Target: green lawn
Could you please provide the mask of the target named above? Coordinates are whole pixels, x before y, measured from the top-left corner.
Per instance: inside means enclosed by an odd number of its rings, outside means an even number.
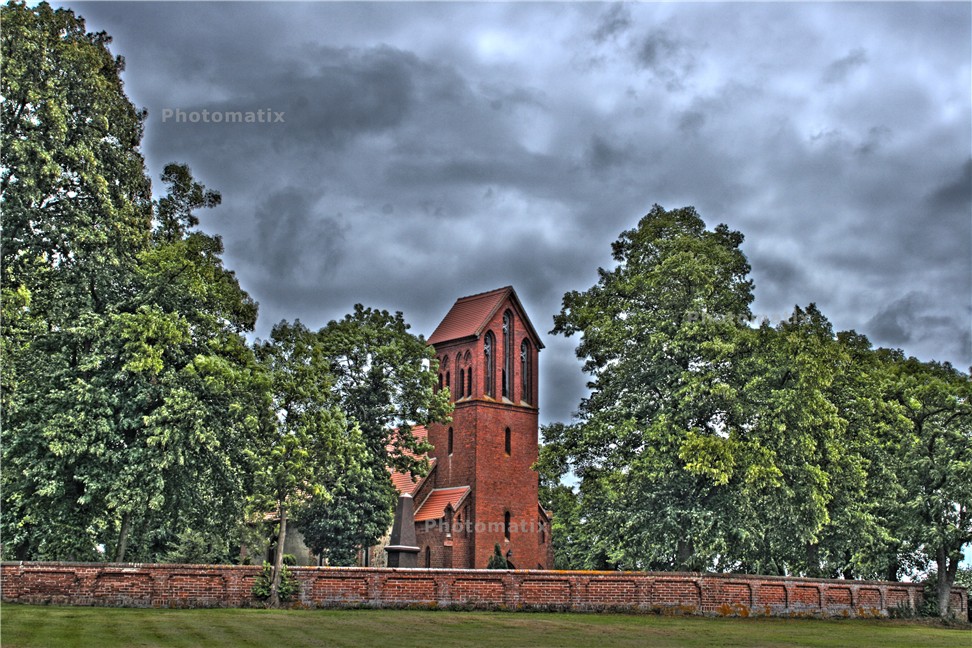
[[[898,621],[668,617],[650,615],[469,612],[399,610],[318,610],[314,611],[217,609],[213,610],[167,610],[27,606],[7,604],[0,607],[0,644],[3,648],[118,647],[183,646],[187,647],[220,646],[267,648],[289,648],[301,646],[362,646],[439,648],[457,646],[536,646],[577,647],[642,646],[662,647],[733,646],[785,647],[798,646],[962,647],[972,647],[972,631]]]

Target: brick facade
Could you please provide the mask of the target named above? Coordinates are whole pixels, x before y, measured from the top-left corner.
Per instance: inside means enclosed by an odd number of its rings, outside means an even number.
[[[913,583],[788,578],[722,574],[620,572],[518,571],[297,567],[292,569],[302,588],[296,607],[455,607],[485,609],[539,609],[573,611],[615,610],[721,616],[821,616],[882,617],[896,608],[916,608],[922,601],[922,585]],[[260,605],[249,593],[260,568],[252,566],[176,565],[79,563],[28,563],[4,562],[0,568],[1,601],[10,603],[145,607],[244,607]],[[953,608],[961,619],[967,617],[967,589],[956,587],[951,592]]]
[[[484,568],[497,544],[515,567],[544,569],[552,566],[552,548],[548,516],[538,505],[538,475],[532,468],[538,457],[538,353],[543,346],[512,287],[459,299],[429,339],[438,357],[441,388],[449,389],[455,407],[451,423],[428,426],[428,440],[435,448],[429,455],[436,459],[433,471],[412,495],[419,511],[433,490],[469,486],[470,492],[455,509],[447,509],[437,519],[416,522],[416,538],[420,549],[418,565],[439,568]]]

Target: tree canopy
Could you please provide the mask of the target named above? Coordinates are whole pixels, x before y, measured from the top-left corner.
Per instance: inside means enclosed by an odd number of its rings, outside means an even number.
[[[312,500],[297,515],[302,534],[312,550],[333,565],[353,565],[359,549],[374,545],[390,528],[397,494],[389,478],[389,468],[424,475],[428,469],[426,454],[432,447],[412,434],[413,426],[447,421],[451,410],[447,392],[436,392],[435,354],[422,337],[413,335],[401,312],[393,314],[356,304],[353,312],[341,320],[331,321],[317,333],[334,378],[331,395],[361,432],[364,445],[364,453],[336,475],[328,485],[329,501]]]
[[[448,418],[448,399],[434,392],[431,349],[409,331],[402,315],[356,306],[354,314],[315,333],[298,323],[278,323],[268,340],[249,345],[244,336],[254,330],[258,307],[223,263],[221,238],[201,232],[199,211],[220,205],[220,195],[197,182],[186,165],[170,164],[161,173],[166,193],[154,201],[140,148],[145,115],[126,98],[120,77],[125,61],[109,52],[110,36],[86,32],[84,21],[69,11],[12,2],[3,7],[2,52],[2,330],[2,525],[4,558],[97,560],[238,559],[239,540],[254,533],[246,524],[271,513],[278,517],[278,564],[290,512],[300,512],[316,551],[337,564],[352,561],[359,546],[375,542],[388,526],[393,498],[388,465],[422,472],[426,445],[411,435],[410,426]]]
[[[188,530],[224,533],[240,520],[250,472],[242,451],[254,429],[261,399],[253,381],[255,365],[243,334],[254,327],[257,307],[222,263],[220,239],[195,230],[197,209],[218,205],[219,195],[196,184],[186,166],[169,165],[162,176],[170,191],[156,203],[150,200],[150,185],[139,150],[144,115],[125,98],[120,77],[124,60],[109,53],[107,35],[86,33],[84,23],[69,11],[12,3],[3,8],[3,399],[3,512],[4,552],[20,557],[96,559],[100,547],[111,559],[158,559]]]
[[[553,519],[558,566],[579,568],[682,569],[895,579],[935,563],[942,595],[951,584],[970,533],[972,426],[969,376],[945,364],[907,358],[899,351],[872,348],[869,340],[853,331],[837,332],[815,305],[797,307],[785,322],[753,324],[750,309],[753,288],[740,234],[720,225],[710,231],[692,207],[667,211],[657,205],[631,230],[624,232],[613,246],[615,266],[599,270],[598,283],[586,291],[566,293],[552,333],[581,337],[576,351],[591,379],[576,422],[545,426],[540,462],[547,505],[563,511]],[[569,473],[578,480],[574,488],[559,483]],[[943,616],[948,597],[941,595]]]
[[[274,511],[279,519],[269,604],[277,606],[283,566],[283,555],[290,511],[313,497],[329,497],[324,485],[331,476],[363,450],[357,427],[349,427],[343,414],[328,392],[332,379],[319,339],[298,321],[293,324],[281,322],[274,326],[269,340],[256,344],[256,355],[268,378],[274,416],[256,440],[253,464],[257,475],[253,501],[258,511]]]

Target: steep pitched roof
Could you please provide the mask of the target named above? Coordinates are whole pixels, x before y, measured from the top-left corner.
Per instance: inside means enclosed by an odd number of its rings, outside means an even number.
[[[470,491],[470,486],[462,486],[460,487],[436,489],[432,491],[415,512],[414,518],[415,522],[441,519],[445,514],[446,505],[450,505],[455,510]]]
[[[526,313],[512,286],[506,287],[465,297],[459,298],[429,338],[428,343],[432,345],[448,341],[481,336],[485,327],[508,297],[516,305],[538,348],[544,348],[543,344]]]
[[[397,491],[401,494],[413,494],[425,479],[424,477],[416,480],[410,472],[391,471],[391,480]],[[426,441],[428,436],[428,430],[422,425],[412,427],[412,433],[414,437],[420,441]],[[431,474],[436,462],[435,458],[430,458],[430,465],[429,474]],[[387,450],[392,450],[390,445]]]

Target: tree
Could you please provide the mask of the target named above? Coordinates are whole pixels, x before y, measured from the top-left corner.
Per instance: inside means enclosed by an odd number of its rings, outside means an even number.
[[[279,519],[269,605],[279,606],[279,593],[289,512],[312,498],[326,495],[324,484],[344,462],[340,458],[360,448],[361,443],[354,443],[357,429],[348,423],[330,393],[334,379],[329,370],[329,363],[319,338],[298,321],[292,324],[283,321],[274,326],[269,340],[256,343],[256,354],[268,377],[274,418],[259,439],[256,451],[257,480],[254,504],[258,511],[275,510]]]
[[[133,539],[138,540],[135,553],[142,559],[156,559],[186,529],[222,531],[240,518],[250,472],[243,449],[256,427],[261,399],[253,357],[242,336],[255,322],[256,307],[220,262],[221,242],[198,232],[170,233],[160,228],[127,277],[128,298],[106,303],[104,312],[84,311],[76,325],[48,323],[63,329],[31,337],[17,359],[25,365],[43,362],[46,370],[19,382],[17,398],[23,398],[25,406],[9,412],[5,459],[12,468],[7,514],[16,531],[11,534],[18,551],[46,557],[70,557],[80,551],[90,554],[96,544],[114,547],[109,555],[119,562],[127,559]],[[65,523],[85,529],[86,533],[65,534]]]
[[[668,211],[656,205],[634,230],[625,231],[613,246],[615,269],[599,269],[599,282],[584,293],[566,293],[552,333],[583,336],[576,352],[591,377],[591,395],[581,402],[579,423],[559,429],[547,442],[557,446],[581,481],[582,493],[590,480],[603,483],[595,491],[610,502],[591,523],[613,534],[609,554],[624,567],[675,565],[681,568],[699,568],[719,550],[718,536],[728,533],[722,526],[728,502],[728,481],[738,474],[741,451],[736,435],[740,422],[732,370],[752,297],[748,263],[739,249],[743,236],[721,225],[710,232],[692,207]]]
[[[567,293],[552,332],[583,337],[576,351],[592,379],[575,423],[546,426],[538,469],[545,479],[543,496],[565,508],[557,530],[572,546],[557,548],[557,559],[581,568],[713,569],[723,571],[896,579],[931,562],[937,564],[940,614],[947,614],[948,593],[965,545],[972,540],[972,428],[970,379],[947,364],[906,359],[900,351],[873,350],[868,339],[852,331],[837,333],[813,303],[777,325],[748,326],[752,284],[745,278],[749,268],[739,248],[743,236],[720,226],[709,232],[692,208],[668,212],[657,206],[632,231],[624,232],[614,246],[615,268],[599,271],[599,282],[587,291]],[[571,471],[579,481],[576,489],[556,483]]]
[[[854,385],[857,372],[847,348],[835,338],[830,321],[812,304],[806,308],[796,307],[790,317],[774,327],[765,321],[759,329],[747,332],[749,350],[736,361],[743,424],[738,437],[745,444],[749,476],[738,484],[738,510],[744,513],[740,532],[725,552],[739,561],[738,568],[745,571],[822,575],[831,570],[850,578],[852,550],[847,533],[864,532],[868,501],[864,497],[867,475],[863,452],[868,440],[861,437],[871,419],[862,420],[851,432],[844,406],[866,395]]]
[[[897,465],[904,492],[904,506],[907,514],[901,518],[901,535],[910,538],[936,566],[939,616],[949,617],[950,591],[963,556],[962,547],[972,541],[972,381],[947,363],[922,362],[914,358],[904,358],[900,352],[886,353],[897,381],[895,394],[910,424],[899,445],[901,456]]]
[[[193,210],[217,204],[219,197],[193,181],[187,167],[167,166],[163,179],[170,187],[168,195],[153,205],[139,147],[144,116],[125,97],[119,76],[124,62],[107,51],[108,35],[86,33],[84,23],[69,11],[11,3],[3,8],[3,336],[3,514],[4,552],[15,557],[41,559],[97,559],[104,555],[120,562],[132,555],[156,560],[187,530],[223,530],[240,516],[248,471],[242,449],[254,426],[260,398],[253,390],[254,361],[242,335],[253,327],[257,308],[222,264],[220,239],[190,230],[198,223]]]
[[[330,391],[350,421],[360,428],[365,448],[362,460],[335,474],[334,481],[327,484],[328,502],[311,501],[299,514],[298,522],[305,539],[316,553],[326,555],[331,564],[353,564],[358,548],[375,544],[388,530],[397,496],[388,474],[390,468],[423,476],[429,467],[425,455],[432,448],[411,433],[413,426],[447,421],[452,407],[445,392],[436,393],[435,356],[422,337],[413,335],[402,314],[366,308],[359,304],[343,320],[330,322],[317,333],[334,380]]]
[[[2,8],[2,145],[0,149],[0,199],[3,215],[2,274],[3,308],[2,321],[3,511],[4,551],[17,557],[97,558],[95,548],[104,535],[104,506],[86,485],[100,479],[93,471],[75,471],[77,454],[94,445],[93,438],[102,432],[103,417],[85,421],[76,438],[65,438],[53,429],[66,408],[82,407],[84,403],[103,409],[105,397],[83,379],[97,361],[90,356],[98,330],[105,330],[109,305],[125,298],[137,256],[149,244],[151,209],[150,188],[137,147],[142,134],[142,117],[123,94],[120,75],[125,63],[108,52],[108,35],[86,33],[84,22],[65,10],[53,10],[44,2],[32,10],[22,3],[9,3]]]
[[[486,569],[496,570],[497,569],[509,569],[509,565],[501,550],[500,546],[498,543],[494,545],[494,552],[490,557],[487,564]]]
[[[887,367],[866,337],[853,331],[838,332],[833,343],[840,348],[832,374],[833,378],[826,395],[844,421],[844,432],[838,443],[840,463],[833,461],[829,470],[832,497],[828,507],[829,523],[821,530],[819,543],[808,548],[820,558],[818,563],[808,554],[808,572],[859,578],[897,580],[903,571],[912,571],[914,559],[909,549],[896,532],[902,512],[897,453],[898,441],[907,424],[900,407],[890,396],[894,380]]]
[[[359,548],[374,545],[388,530],[392,517],[387,508],[387,493],[388,471],[377,472],[373,470],[370,456],[361,440],[361,444],[354,456],[345,460],[340,470],[335,470],[326,483],[326,497],[313,497],[295,511],[295,521],[307,545],[314,554],[331,566],[352,566],[356,564]]]
[[[143,390],[154,397],[143,410],[145,444],[157,449],[158,459],[154,461],[150,472],[161,472],[163,487],[161,494],[164,503],[145,525],[157,539],[154,544],[164,546],[189,529],[226,539],[226,529],[241,524],[243,507],[252,479],[245,449],[265,416],[267,397],[259,368],[242,334],[253,330],[258,306],[240,287],[233,273],[223,267],[220,257],[223,251],[221,239],[191,229],[198,223],[194,210],[217,205],[220,197],[193,180],[188,167],[168,164],[162,177],[170,189],[157,205],[158,225],[153,232],[151,248],[139,256],[137,291],[132,304],[123,308],[124,325],[116,337],[137,354],[132,371],[123,386],[130,389],[144,379]],[[158,336],[158,320],[179,322],[186,334],[178,340]],[[129,487],[130,497],[137,502],[139,488]]]

